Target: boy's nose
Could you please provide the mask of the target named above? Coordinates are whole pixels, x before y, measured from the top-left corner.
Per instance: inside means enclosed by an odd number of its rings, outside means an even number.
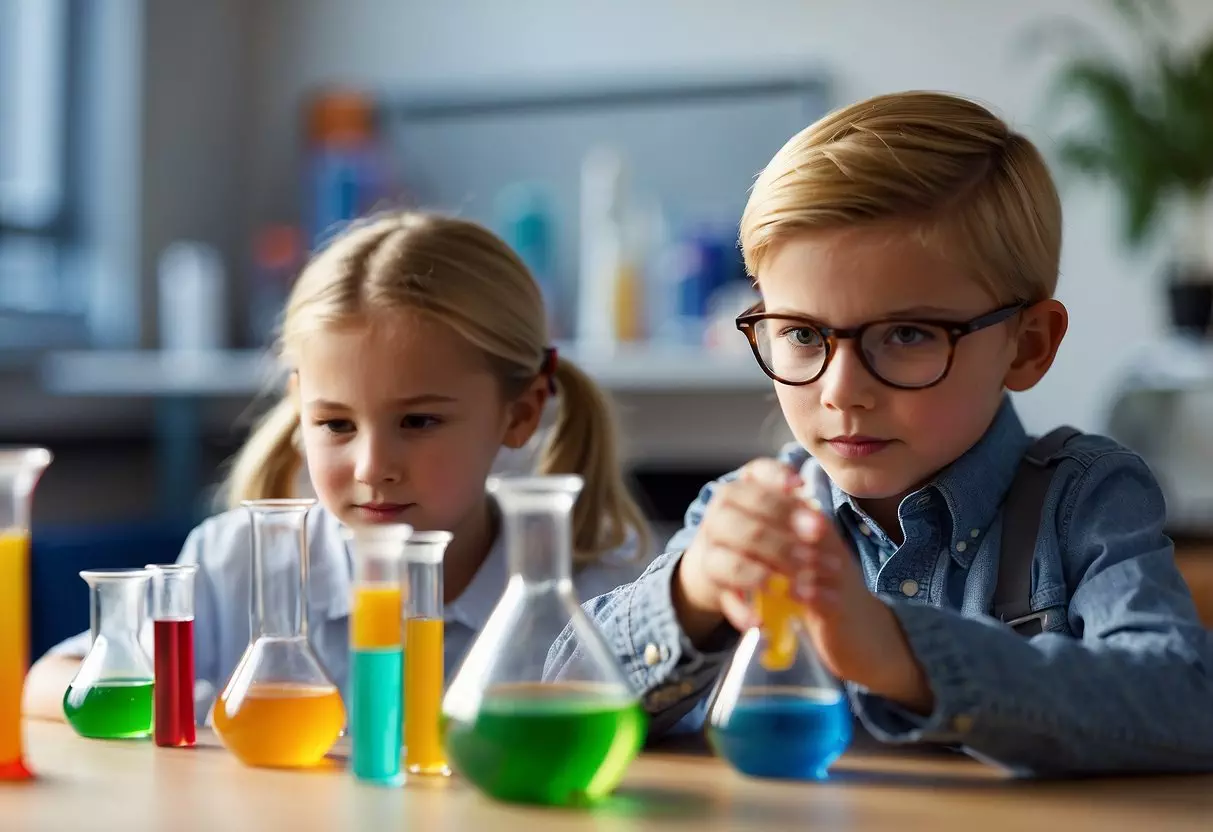
[[[823,375],[818,381],[822,404],[829,408],[838,410],[863,409],[873,409],[876,399],[875,385],[880,384],[865,367],[858,353],[858,345],[849,339],[840,341]]]

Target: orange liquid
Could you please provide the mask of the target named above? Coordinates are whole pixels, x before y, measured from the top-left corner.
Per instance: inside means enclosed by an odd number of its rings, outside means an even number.
[[[353,609],[351,617],[351,648],[356,649],[371,649],[398,648],[403,642],[401,628],[402,604],[402,592],[398,585],[382,586],[359,586],[355,588]]]
[[[213,717],[214,727],[226,748],[245,764],[258,767],[289,768],[306,767],[318,764],[335,743],[345,723],[345,711],[338,691],[333,687],[284,683],[252,685],[234,715],[228,715],[226,700],[221,696],[215,704]]]
[[[408,619],[406,626],[405,679],[405,726],[406,766],[409,773],[444,774],[448,771],[440,730],[441,704],[444,680],[444,623],[441,619]]]
[[[758,593],[755,600],[755,610],[768,643],[760,656],[760,663],[766,669],[772,671],[788,670],[795,661],[796,647],[796,637],[793,627],[793,620],[798,613],[799,607],[790,595],[790,582],[786,576],[778,574],[770,576],[766,589]]]
[[[29,591],[29,536],[25,531],[0,531],[0,780],[22,780],[32,776],[23,759],[21,703],[23,687],[28,661]]]

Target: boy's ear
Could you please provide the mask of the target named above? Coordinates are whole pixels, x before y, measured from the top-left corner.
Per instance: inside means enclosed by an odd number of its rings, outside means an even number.
[[[1004,380],[1004,386],[1013,392],[1025,391],[1036,385],[1051,366],[1068,327],[1068,312],[1062,303],[1053,298],[1036,303],[1022,312],[1016,340],[1016,354]]]

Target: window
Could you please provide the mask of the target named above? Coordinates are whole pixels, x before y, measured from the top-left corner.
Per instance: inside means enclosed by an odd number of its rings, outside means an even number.
[[[0,348],[47,346],[80,340],[84,325],[86,293],[80,291],[72,164],[76,115],[73,99],[76,66],[74,43],[77,0],[0,0]]]

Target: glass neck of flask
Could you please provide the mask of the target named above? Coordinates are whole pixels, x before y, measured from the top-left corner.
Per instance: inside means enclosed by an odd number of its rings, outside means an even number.
[[[92,638],[95,642],[101,635],[108,639],[137,638],[144,620],[147,588],[147,577],[138,575],[88,579],[90,584],[90,623]]]
[[[291,638],[306,637],[305,594],[308,554],[305,523],[310,501],[265,501],[265,505],[245,505],[251,514],[253,538],[250,620],[252,637]]]
[[[512,490],[504,487],[497,494],[503,517],[503,531],[511,577],[520,577],[525,583],[538,585],[570,583],[572,558],[572,506],[577,493],[560,490]]]

